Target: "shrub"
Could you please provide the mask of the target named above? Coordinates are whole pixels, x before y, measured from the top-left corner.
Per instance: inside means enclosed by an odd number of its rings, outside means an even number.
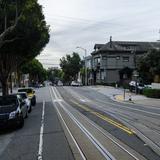
[[[143,90],[143,94],[148,97],[153,98],[160,98],[160,89],[153,89],[147,88]]]

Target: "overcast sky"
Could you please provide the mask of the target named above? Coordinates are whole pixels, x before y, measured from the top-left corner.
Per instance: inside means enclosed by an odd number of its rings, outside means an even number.
[[[92,52],[95,43],[107,43],[109,40],[109,38],[112,34],[113,40],[150,41],[155,41],[159,39],[160,19],[160,0],[39,0],[39,2],[43,7],[44,14],[47,22],[50,26],[51,31],[50,32],[51,37],[50,42],[38,58],[46,67],[51,67],[50,63],[51,64],[58,64],[61,57],[71,53],[75,51],[79,53],[83,58],[84,51],[80,49],[76,49],[77,45],[86,49],[87,49],[88,56]]]

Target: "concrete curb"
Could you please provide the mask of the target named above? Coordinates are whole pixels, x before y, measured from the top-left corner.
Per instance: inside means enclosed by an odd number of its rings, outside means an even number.
[[[128,98],[128,100],[124,100],[123,96],[121,95],[113,95],[113,98],[109,97],[112,98],[110,99],[116,102],[118,102],[124,104],[137,104],[135,102],[131,100],[131,102]]]
[[[145,106],[158,108],[158,105],[153,105],[141,103],[137,103],[137,101],[144,101],[148,99],[134,100],[129,100],[129,97],[128,100],[124,100],[123,95],[113,95],[113,99],[112,97],[109,97],[110,99],[116,102],[118,102],[124,104],[132,104],[141,106]]]

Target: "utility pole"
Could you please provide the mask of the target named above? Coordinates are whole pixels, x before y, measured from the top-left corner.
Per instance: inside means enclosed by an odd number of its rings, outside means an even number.
[[[135,70],[133,75],[135,78],[135,94],[139,93],[138,92],[138,87],[137,82],[139,75],[139,74],[137,70],[137,64],[136,59],[137,61],[136,56],[136,49],[133,51],[134,55],[134,60]]]
[[[160,41],[160,28],[159,31],[159,37],[158,41]]]

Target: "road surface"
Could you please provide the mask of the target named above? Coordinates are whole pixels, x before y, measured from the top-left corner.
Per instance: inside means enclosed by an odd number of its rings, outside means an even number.
[[[44,160],[70,160],[74,159],[91,160],[101,160],[105,159],[110,160],[160,160],[160,117],[159,119],[160,112],[159,108],[134,105],[130,104],[122,104],[111,100],[107,97],[87,87],[50,87],[41,88],[36,91],[38,102],[29,116],[25,121],[25,125],[22,129],[18,130],[13,129],[9,131],[0,132],[0,159],[5,160],[31,160],[35,159]]]

